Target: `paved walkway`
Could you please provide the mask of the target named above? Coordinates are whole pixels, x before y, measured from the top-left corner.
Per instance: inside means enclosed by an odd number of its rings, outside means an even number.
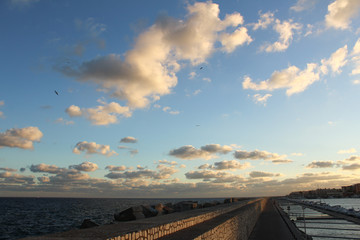
[[[264,210],[261,214],[248,240],[290,240],[294,239],[294,238],[289,229],[276,208],[273,204],[273,200],[269,199],[266,204]]]

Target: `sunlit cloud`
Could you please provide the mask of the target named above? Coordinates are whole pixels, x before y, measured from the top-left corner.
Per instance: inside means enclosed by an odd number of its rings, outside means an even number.
[[[336,153],[341,154],[356,153],[357,152],[355,148],[352,148],[344,150],[340,150]]]
[[[129,169],[125,166],[119,166],[109,165],[104,169],[107,169],[111,171],[126,171],[124,170]]]
[[[129,107],[125,107],[115,102],[112,102],[108,104],[104,102],[100,101],[103,105],[98,106],[94,108],[86,108],[80,109],[78,106],[72,105],[64,111],[71,117],[78,117],[83,116],[90,121],[95,125],[106,125],[113,124],[118,122],[118,116],[129,118],[127,117],[131,117],[132,113]]]
[[[12,172],[16,172],[17,170],[18,169],[6,168],[0,167],[0,171]]]
[[[24,149],[34,149],[33,144],[35,142],[40,142],[41,138],[43,137],[43,133],[36,127],[32,127],[18,128],[14,128],[10,129],[3,133],[0,133],[0,148],[3,147],[19,148]]]
[[[88,155],[93,154],[98,154],[103,155],[109,157],[113,155],[117,155],[117,153],[115,151],[111,150],[109,145],[103,145],[93,142],[81,141],[83,142],[78,142],[74,148],[73,149],[73,153],[78,154],[82,153],[80,152],[84,152]]]
[[[327,27],[332,28],[339,29],[344,30],[342,29],[347,29],[349,28],[351,23],[351,19],[358,15],[358,13],[360,9],[360,2],[357,0],[335,0],[335,1],[328,5],[328,13],[325,17],[325,20]]]
[[[163,109],[163,111],[168,113],[172,115],[176,115],[180,114],[180,111],[174,110],[172,110],[172,108],[168,106],[164,107],[163,107],[162,111]]]
[[[265,29],[271,24],[275,21],[274,15],[275,14],[271,12],[267,12],[263,14],[260,12],[259,11],[260,18],[257,23],[250,24],[248,25],[253,25],[253,30],[261,29]]]
[[[260,104],[264,106],[266,106],[267,102],[267,100],[273,95],[269,94],[262,95],[260,94],[255,94],[254,96],[253,94],[253,99],[255,103]]]
[[[100,88],[107,89],[112,96],[127,101],[127,105],[133,108],[144,108],[155,98],[171,93],[172,88],[176,86],[178,80],[176,74],[181,68],[179,61],[189,61],[194,65],[202,63],[216,50],[215,46],[218,41],[221,45],[220,49],[230,53],[237,47],[250,42],[251,38],[247,34],[247,29],[241,25],[245,22],[239,13],[227,14],[224,20],[219,19],[219,5],[211,2],[197,2],[187,6],[187,19],[181,21],[168,17],[159,18],[157,22],[141,34],[135,41],[134,48],[125,53],[124,58],[117,54],[111,54],[93,59],[82,63],[77,70],[68,66],[58,66],[57,69],[67,76],[74,77],[80,81],[86,82],[90,81],[98,84]]]

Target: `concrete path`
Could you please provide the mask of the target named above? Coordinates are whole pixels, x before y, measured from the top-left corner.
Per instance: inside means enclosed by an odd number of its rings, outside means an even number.
[[[273,200],[269,199],[266,204],[264,210],[261,214],[248,240],[290,240],[294,239],[294,238],[290,230],[284,221],[276,208],[273,204]]]

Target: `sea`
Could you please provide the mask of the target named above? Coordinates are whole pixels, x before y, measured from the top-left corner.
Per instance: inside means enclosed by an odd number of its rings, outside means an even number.
[[[309,208],[303,206],[293,202],[284,201],[280,201],[279,204],[290,218],[300,230],[311,236],[313,240],[323,240],[346,239],[352,239],[350,240],[360,239],[360,225],[357,224],[344,219],[335,218],[325,213]],[[308,199],[305,201],[319,202],[328,204],[331,206],[339,205],[348,209],[360,210],[360,198],[336,198],[332,199]]]
[[[225,198],[196,198],[142,199],[111,198],[0,198],[0,240],[9,240],[60,232],[67,231],[75,228],[79,228],[84,219],[90,219],[100,225],[109,224],[114,221],[114,214],[133,206],[142,205],[154,205],[160,203],[176,203],[182,201],[196,201],[200,203],[215,201],[223,202]]]

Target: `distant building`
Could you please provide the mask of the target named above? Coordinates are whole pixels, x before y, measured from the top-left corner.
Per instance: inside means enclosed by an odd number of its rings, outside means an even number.
[[[345,197],[360,196],[360,183],[348,186],[342,186],[341,189],[332,188],[327,189],[327,188],[323,189],[319,189],[306,191],[301,191],[291,192],[287,197],[294,198],[338,198]]]

